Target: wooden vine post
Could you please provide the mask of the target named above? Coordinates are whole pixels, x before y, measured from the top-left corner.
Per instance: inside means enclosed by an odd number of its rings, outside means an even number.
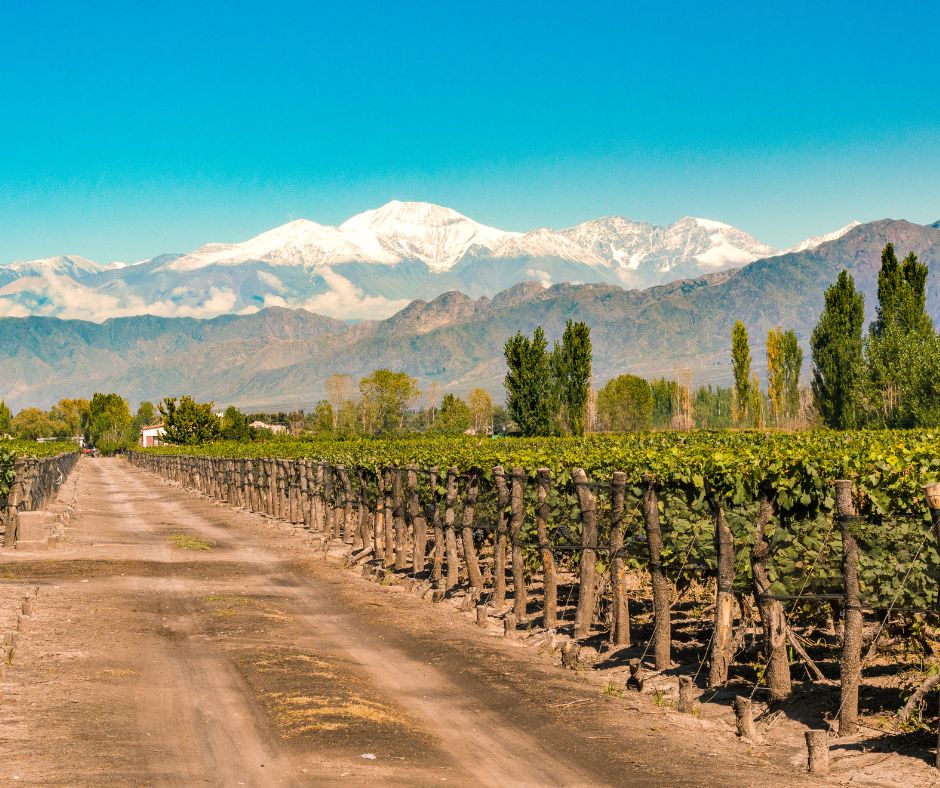
[[[374,558],[384,561],[385,553],[384,524],[384,475],[380,468],[374,469],[377,493],[373,515],[373,534]]]
[[[712,499],[711,504],[717,560],[717,585],[710,667],[708,686],[713,688],[726,684],[733,653],[733,623],[734,601],[732,589],[735,576],[735,551],[732,533],[725,517],[723,506],[718,502]]]
[[[461,529],[464,558],[467,568],[469,584],[472,589],[476,589],[477,594],[482,593],[483,587],[483,581],[473,537],[473,525],[479,488],[479,479],[476,470],[470,472],[467,482],[462,517]]]
[[[406,569],[407,537],[405,518],[405,503],[402,480],[402,472],[400,468],[392,469],[393,481],[392,487],[393,492],[395,543],[396,541],[395,558],[395,570],[402,570]]]
[[[508,516],[507,511],[510,504],[510,495],[504,468],[496,465],[493,469],[493,476],[497,499],[497,525],[494,540],[494,576],[492,598],[492,604],[497,610],[504,605],[506,598],[506,549],[508,530]]]
[[[448,469],[446,488],[444,523],[444,536],[447,565],[445,587],[448,591],[459,583],[459,571],[456,536],[454,527],[455,521],[455,506],[457,498],[458,476],[458,471],[455,466]]]
[[[434,538],[434,545],[432,557],[431,581],[436,588],[441,584],[445,551],[444,539],[437,487],[439,469],[436,465],[429,469],[429,482],[431,493],[431,501],[429,505],[429,512]]]
[[[612,644],[618,646],[629,646],[631,642],[630,633],[630,618],[626,584],[625,558],[623,554],[624,540],[624,504],[627,478],[625,473],[617,471],[612,474],[611,485],[611,516],[609,541],[610,557],[610,570],[613,601],[613,625],[610,632]]]
[[[845,601],[844,605],[845,627],[844,641],[840,661],[840,687],[839,736],[854,735],[858,730],[858,703],[861,674],[861,654],[863,634],[863,621],[858,574],[858,547],[851,526],[857,519],[853,496],[853,483],[849,480],[837,480],[835,484],[836,492],[837,515],[842,539],[843,556],[842,561]]]
[[[525,473],[522,467],[514,467],[511,472],[511,489],[510,502],[511,506],[510,521],[510,539],[512,547],[513,601],[514,618],[517,624],[521,625],[527,617],[527,595],[522,537],[522,527],[524,519],[524,487]]]
[[[927,499],[933,525],[937,535],[938,545],[940,545],[940,483],[935,483],[924,486],[924,489]],[[935,753],[935,768],[940,769],[940,718],[938,718],[937,745]],[[938,594],[938,603],[940,603],[940,594]]]
[[[582,525],[582,554],[580,564],[579,590],[574,629],[575,639],[589,637],[592,629],[595,595],[596,557],[598,536],[596,500],[585,472],[582,468],[574,468],[571,473],[580,510]]]
[[[671,660],[671,624],[670,620],[671,592],[661,563],[663,547],[663,542],[659,516],[659,505],[656,482],[651,478],[646,478],[643,496],[643,509],[649,555],[649,569],[651,577],[655,623],[653,639],[655,666],[657,670],[664,670],[669,668]]]
[[[408,509],[413,531],[413,571],[416,575],[425,572],[426,560],[427,522],[420,505],[417,480],[418,476],[417,466],[409,465],[407,471],[408,503]]]
[[[384,483],[384,503],[383,507],[385,544],[384,551],[384,567],[394,567],[395,561],[394,518],[394,499],[392,469],[386,467],[383,471]]]
[[[537,472],[537,500],[535,512],[540,554],[543,572],[543,627],[547,629],[553,629],[557,627],[557,573],[553,554],[548,534],[548,525],[550,510],[548,501],[551,485],[551,475],[549,470],[541,467]]]
[[[778,701],[791,693],[791,682],[787,644],[787,624],[782,602],[769,596],[771,586],[766,564],[770,554],[770,545],[766,536],[766,529],[773,515],[773,506],[768,495],[762,492],[754,528],[754,542],[751,553],[751,565],[754,587],[762,622],[764,655],[766,659],[765,679],[771,698]]]
[[[370,522],[372,518],[368,501],[367,488],[367,477],[364,468],[360,467],[358,470],[359,494],[358,500],[359,514],[359,536],[361,544],[360,546],[363,551],[368,551],[374,554],[374,543],[370,544],[372,541],[372,535],[370,532]]]

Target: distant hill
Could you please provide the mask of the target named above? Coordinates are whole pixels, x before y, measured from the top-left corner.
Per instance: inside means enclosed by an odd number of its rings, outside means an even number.
[[[181,393],[245,407],[309,407],[322,395],[324,378],[337,371],[359,376],[381,366],[409,371],[423,382],[434,380],[459,393],[481,384],[502,398],[502,344],[510,334],[543,325],[550,337],[559,337],[568,317],[591,324],[597,382],[625,371],[646,375],[672,375],[677,368],[690,367],[696,383],[729,381],[729,339],[732,322],[742,318],[750,330],[756,369],[763,369],[763,338],[774,325],[795,329],[804,345],[822,309],[823,293],[842,268],[848,268],[865,294],[869,321],[873,316],[881,249],[890,240],[902,256],[913,249],[929,267],[928,311],[940,323],[940,225],[921,226],[904,221],[885,220],[856,226],[841,237],[813,249],[758,260],[741,268],[641,290],[625,290],[613,284],[519,284],[492,297],[472,298],[454,291],[428,301],[415,301],[385,320],[348,324],[302,310],[271,308],[252,315],[228,315],[210,320],[144,317],[115,318],[100,324],[43,317],[0,318],[0,396],[17,408],[31,403],[46,406],[64,396],[90,395],[95,390],[118,390],[134,401]]]

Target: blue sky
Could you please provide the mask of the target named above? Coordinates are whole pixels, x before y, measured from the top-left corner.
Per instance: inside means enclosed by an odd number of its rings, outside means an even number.
[[[502,228],[561,227],[610,213],[666,224],[686,214],[728,221],[779,247],[857,220],[894,217],[925,223],[940,218],[940,63],[936,48],[940,6],[928,3],[771,3],[339,2],[229,2],[220,3],[3,3],[0,11],[0,262],[66,253],[130,261],[169,251],[186,251],[206,241],[236,241],[299,216],[331,224],[393,198],[436,201]]]

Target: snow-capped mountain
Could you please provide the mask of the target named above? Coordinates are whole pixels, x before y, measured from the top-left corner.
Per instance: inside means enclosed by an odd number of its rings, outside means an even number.
[[[856,227],[860,226],[861,222],[857,221],[853,221],[843,227],[829,233],[808,238],[796,245],[780,253],[780,254],[801,252],[817,248],[824,243],[839,239]]]
[[[15,261],[0,266],[0,282],[5,282],[24,277],[49,275],[75,277],[80,277],[122,267],[122,263],[101,264],[76,255],[64,255],[47,258],[25,261]]]
[[[580,246],[592,250],[619,270],[622,281],[642,287],[746,264],[760,258],[773,254],[775,250],[745,232],[724,223],[701,218],[685,217],[665,228],[620,217],[605,217],[559,231]]]
[[[454,210],[431,203],[394,201],[356,215],[335,227],[304,219],[293,221],[237,243],[209,243],[183,255],[164,255],[141,263],[103,265],[75,256],[0,265],[0,316],[40,314],[100,321],[109,317],[142,314],[169,316],[209,317],[227,313],[248,313],[270,306],[300,307],[340,319],[386,318],[414,299],[428,300],[454,289],[473,297],[492,295],[522,281],[604,283],[640,288],[739,266],[777,252],[740,229],[714,220],[686,217],[665,228],[620,217],[606,217],[561,230],[542,228],[522,233],[481,224]],[[843,231],[807,241],[798,248],[839,236]]]

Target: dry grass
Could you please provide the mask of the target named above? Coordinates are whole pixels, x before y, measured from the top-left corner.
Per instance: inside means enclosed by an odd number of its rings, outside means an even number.
[[[172,545],[177,548],[190,550],[205,551],[212,549],[213,543],[203,538],[178,532],[175,532],[170,535],[169,540]]]

